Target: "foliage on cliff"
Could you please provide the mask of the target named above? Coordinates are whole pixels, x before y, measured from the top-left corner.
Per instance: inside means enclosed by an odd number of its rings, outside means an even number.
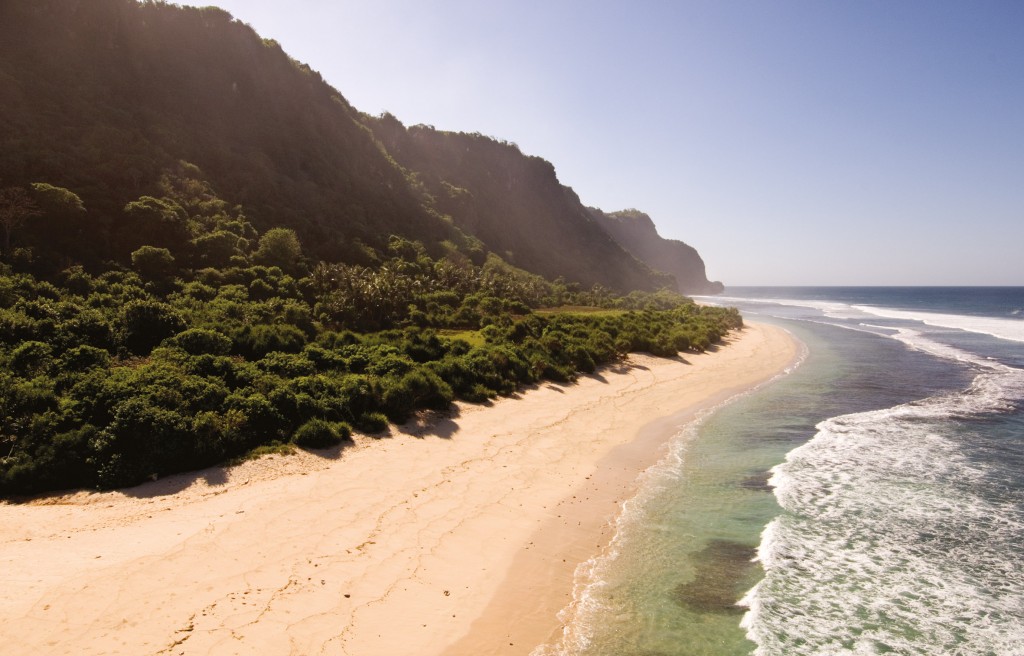
[[[384,154],[347,101],[313,71],[289,58],[275,42],[263,40],[251,29],[217,8],[189,8],[129,0],[37,0],[0,3],[0,181],[5,186],[47,180],[76,191],[90,209],[88,252],[75,253],[76,258],[105,259],[125,254],[124,234],[130,231],[119,212],[125,198],[159,194],[161,172],[182,160],[197,164],[223,194],[245,204],[253,224],[262,229],[284,225],[297,231],[316,256],[331,260],[360,258],[360,242],[380,248],[392,232],[429,243],[460,238],[447,222],[425,208],[401,169]]]
[[[658,273],[628,253],[595,221],[573,190],[559,183],[553,165],[542,158],[524,155],[516,145],[477,134],[446,132],[420,125],[407,128],[387,113],[381,117],[364,119],[397,162],[413,172],[439,213],[451,217],[458,227],[479,239],[490,250],[512,264],[552,279],[560,276],[589,284],[594,282],[611,288],[648,290],[676,286],[673,277]]]
[[[671,292],[615,294],[604,288],[553,283],[492,258],[479,265],[457,255],[432,258],[421,243],[394,236],[373,265],[312,263],[295,232],[284,228],[256,231],[239,208],[219,199],[194,168],[164,175],[166,195],[129,201],[123,209],[156,241],[135,246],[128,265],[93,274],[77,264],[48,277],[33,274],[18,258],[28,258],[23,247],[11,253],[11,263],[0,265],[0,494],[14,494],[80,486],[105,488],[135,484],[148,478],[205,466],[269,445],[295,444],[318,448],[346,439],[352,427],[375,433],[421,409],[446,409],[454,399],[478,402],[543,379],[565,381],[638,349],[665,356],[708,347],[742,322],[734,310],[702,308]],[[80,220],[91,212],[65,190],[40,184],[25,196],[38,199],[32,221]],[[599,314],[533,311],[546,306],[591,306],[611,310]],[[46,207],[44,199],[62,196],[66,202]]]
[[[455,398],[476,403],[544,379],[566,381],[635,350],[664,355],[707,348],[742,323],[736,311],[702,308],[664,287],[674,282],[629,255],[599,227],[572,191],[559,184],[551,164],[481,135],[448,134],[360,115],[315,73],[221,10],[125,0],[14,0],[0,3],[0,494],[11,495],[74,487],[110,488],[219,462],[264,448],[321,447],[344,442],[353,428],[374,434],[422,409],[447,409]],[[601,307],[602,313],[568,312],[566,306]]]
[[[161,173],[183,160],[197,165],[221,193],[246,207],[249,220],[260,230],[283,226],[295,230],[315,259],[367,264],[366,250],[383,249],[392,233],[424,243],[433,256],[451,246],[480,263],[489,252],[538,275],[624,291],[672,286],[670,276],[655,273],[628,253],[598,227],[572,191],[558,183],[551,163],[521,154],[514,146],[478,135],[440,133],[422,127],[407,130],[391,118],[371,119],[358,112],[314,70],[289,58],[276,42],[267,41],[220,9],[183,7],[131,0],[14,0],[0,4],[0,187],[22,186],[42,180],[74,191],[91,210],[80,226],[89,240],[70,239],[63,257],[93,270],[107,260],[124,261],[133,248],[133,222],[121,212],[125,199],[161,195]]]

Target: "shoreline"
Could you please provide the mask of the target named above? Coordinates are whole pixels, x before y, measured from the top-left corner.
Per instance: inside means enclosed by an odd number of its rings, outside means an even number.
[[[320,453],[266,458],[234,467],[172,477],[121,492],[71,494],[22,505],[0,504],[0,633],[8,637],[6,653],[167,654],[287,653],[298,654],[526,654],[561,633],[557,613],[571,601],[575,568],[607,546],[622,502],[632,496],[638,475],[661,458],[670,435],[702,411],[776,376],[795,361],[798,343],[782,329],[755,323],[729,337],[716,353],[685,355],[685,363],[639,355],[566,386],[547,383],[487,407],[460,405],[454,415],[406,425],[386,439],[357,437],[356,445]]]
[[[572,618],[561,618],[561,613],[572,610],[581,568],[590,560],[604,555],[616,533],[615,523],[621,512],[623,503],[632,499],[639,490],[640,475],[666,458],[671,438],[688,425],[733,399],[787,373],[801,359],[800,342],[784,329],[764,324],[748,323],[741,335],[751,330],[768,331],[773,351],[730,384],[720,378],[704,390],[700,380],[690,379],[686,370],[659,382],[660,390],[645,390],[648,394],[658,391],[660,399],[649,405],[671,413],[651,418],[633,431],[632,438],[621,442],[596,463],[594,480],[572,497],[584,499],[576,528],[555,517],[539,529],[529,543],[546,543],[549,551],[547,572],[536,557],[525,551],[517,556],[499,590],[466,635],[438,656],[466,656],[476,654],[547,656],[563,634]],[[744,359],[740,356],[714,373],[723,376]],[[494,639],[499,633],[510,638],[511,646]]]

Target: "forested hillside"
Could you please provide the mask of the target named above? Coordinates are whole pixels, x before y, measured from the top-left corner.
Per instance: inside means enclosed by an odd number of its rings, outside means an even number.
[[[566,381],[637,350],[664,356],[706,349],[743,322],[733,310],[699,307],[671,290],[673,276],[653,271],[612,239],[571,190],[559,184],[551,164],[491,138],[403,126],[392,118],[362,116],[316,74],[222,11],[129,0],[10,0],[0,3],[0,494],[10,495],[73,487],[113,488],[262,451],[338,445],[355,429],[377,435],[423,409],[445,410],[456,399],[477,403],[544,379]]]
[[[624,291],[672,286],[670,277],[652,272],[600,229],[572,191],[559,183],[551,163],[521,154],[513,145],[478,135],[443,133],[421,127],[406,129],[393,119],[363,116],[307,66],[290,59],[276,42],[262,40],[253,30],[217,8],[187,8],[130,0],[13,0],[0,5],[0,184],[13,187],[43,181],[75,191],[90,209],[88,245],[75,240],[63,256],[90,267],[111,259],[123,261],[132,247],[122,240],[134,223],[120,211],[129,200],[158,193],[161,173],[182,161],[197,165],[221,195],[245,206],[250,220],[259,230],[282,225],[295,229],[315,258],[367,263],[367,248],[380,250],[392,233],[423,242],[434,255],[453,248],[481,263],[487,251],[542,276]],[[30,229],[23,238],[34,244]]]
[[[120,239],[132,224],[119,210],[131,199],[157,192],[161,173],[181,160],[196,164],[223,195],[245,205],[256,227],[284,225],[295,228],[318,257],[333,260],[359,258],[358,241],[380,248],[392,232],[431,243],[453,238],[452,227],[424,207],[402,172],[379,147],[347,101],[314,72],[289,58],[277,43],[263,40],[251,29],[217,8],[194,9],[128,0],[15,0],[0,4],[0,178],[6,186],[45,180],[76,191],[90,209],[91,247],[99,258],[125,255]],[[89,254],[73,253],[77,260]]]
[[[561,276],[574,281],[594,282],[615,289],[649,289],[675,285],[672,278],[652,272],[650,267],[628,254],[593,218],[573,190],[560,184],[552,164],[543,159],[522,154],[517,146],[476,134],[442,132],[427,126],[404,127],[394,116],[366,119],[388,152],[403,166],[415,173],[437,209],[508,262],[551,279]]]

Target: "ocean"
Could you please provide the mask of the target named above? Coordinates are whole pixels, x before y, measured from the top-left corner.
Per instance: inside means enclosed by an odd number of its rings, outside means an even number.
[[[985,656],[1024,656],[1024,288],[761,288],[728,288],[723,295],[699,300],[738,307],[747,320],[782,325],[807,346],[799,366],[757,389],[733,399],[677,431],[663,460],[644,474],[636,497],[624,503],[608,550],[578,567],[572,604],[560,614],[566,628],[559,641],[536,649],[533,656],[770,656],[891,654]]]

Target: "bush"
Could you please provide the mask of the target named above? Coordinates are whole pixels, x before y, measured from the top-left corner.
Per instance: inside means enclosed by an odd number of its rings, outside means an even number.
[[[341,355],[334,351],[326,349],[316,344],[311,344],[306,346],[302,354],[310,362],[320,371],[345,370],[347,366],[347,362]]]
[[[202,411],[195,415],[192,422],[192,431],[204,445],[208,451],[215,454],[218,459],[242,453],[253,440],[252,432],[247,430],[247,418],[244,413],[236,409],[225,411]]]
[[[443,410],[447,409],[455,397],[450,386],[429,369],[424,368],[410,371],[399,379],[390,379],[384,382],[381,400],[385,414],[394,422],[400,423],[406,420],[413,410],[420,408]]]
[[[147,399],[139,397],[129,399],[118,406],[108,428],[100,432],[93,441],[97,473],[97,482],[102,489],[139,484],[152,475],[163,475],[209,464],[210,458],[204,458],[189,420],[179,413],[154,405]]]
[[[301,354],[285,353],[277,351],[266,354],[264,358],[257,362],[257,368],[284,378],[294,378],[312,375],[316,372],[316,366],[307,358]]]
[[[691,341],[689,335],[679,330],[678,330],[671,334],[671,346],[678,351],[688,351],[691,347]]]
[[[489,400],[497,397],[497,392],[488,388],[482,384],[476,383],[471,386],[468,390],[461,391],[459,395],[463,400],[472,403],[485,403]]]
[[[76,309],[75,315],[55,326],[55,345],[59,345],[64,348],[69,348],[83,344],[88,344],[105,350],[114,347],[114,340],[113,331],[107,317],[98,310],[80,307]]]
[[[223,405],[229,412],[233,410],[238,412],[240,416],[245,418],[245,433],[251,436],[253,442],[264,442],[281,439],[294,424],[289,424],[288,420],[280,411],[271,400],[262,394],[254,392],[248,393],[236,392],[225,399]]]
[[[262,324],[254,326],[245,326],[236,333],[235,341],[239,349],[243,354],[256,359],[260,359],[268,353],[276,351],[291,353],[296,353],[302,350],[306,342],[306,336],[299,328],[285,324]]]
[[[202,235],[192,240],[192,244],[198,265],[224,267],[228,265],[232,256],[238,254],[239,236],[223,230],[213,232]]]
[[[183,285],[181,289],[181,294],[185,297],[205,302],[211,301],[218,296],[217,290],[211,286],[198,281],[192,281]]]
[[[60,359],[60,365],[62,369],[73,372],[84,371],[93,368],[105,368],[109,366],[110,362],[110,355],[107,351],[92,346],[82,345],[71,349],[64,354]]]
[[[267,266],[277,266],[287,272],[295,272],[300,270],[302,254],[301,245],[294,230],[284,228],[271,228],[260,238],[258,247],[252,258],[256,261]]]
[[[212,377],[222,380],[226,386],[232,389],[244,388],[254,385],[256,381],[262,374],[253,363],[227,356],[219,356],[208,354],[187,357],[181,364],[184,371],[189,374],[204,377]]]
[[[380,433],[386,430],[389,424],[387,416],[380,412],[368,412],[361,415],[356,422],[356,427],[361,431],[370,434]]]
[[[128,351],[137,355],[146,355],[156,346],[166,339],[186,329],[185,320],[168,304],[153,300],[134,300],[125,305],[119,318],[119,334],[121,343]]]
[[[84,297],[89,295],[94,290],[94,282],[91,276],[80,266],[73,266],[61,272],[60,277],[61,286],[73,293]],[[0,295],[1,300],[3,295]]]
[[[216,355],[226,355],[231,351],[232,341],[229,337],[213,330],[197,328],[192,328],[179,333],[169,340],[170,345],[178,347],[192,355],[201,355],[205,354]]]
[[[342,440],[351,439],[351,428],[345,422],[331,422],[320,419],[311,419],[304,424],[293,434],[292,441],[297,445],[309,448],[325,448],[339,444]]]
[[[19,345],[11,354],[11,365],[14,372],[23,377],[30,378],[47,373],[53,363],[52,350],[47,344],[36,341],[28,341]]]
[[[364,347],[356,353],[366,358],[366,373],[377,376],[400,376],[412,370],[415,366],[413,360],[394,346],[386,345],[379,345],[371,347]]]
[[[169,250],[146,245],[133,252],[131,258],[133,267],[144,279],[152,281],[162,281],[171,276],[174,270],[175,261]]]

